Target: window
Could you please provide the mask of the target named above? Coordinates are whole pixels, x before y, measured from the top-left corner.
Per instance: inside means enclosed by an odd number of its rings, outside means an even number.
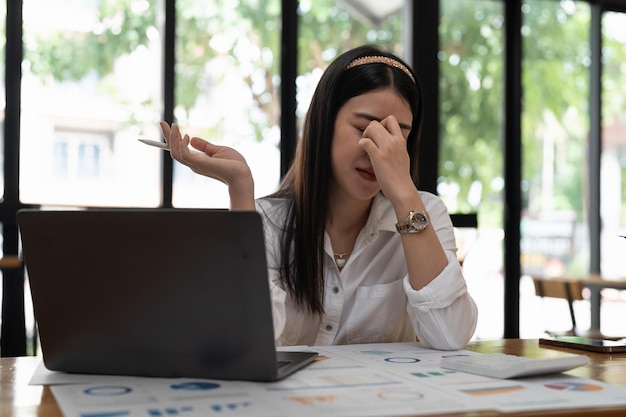
[[[112,157],[110,138],[114,134],[100,134],[84,132],[61,132],[57,131],[55,135],[55,140],[53,143],[53,169],[50,176],[56,181],[67,182],[91,181],[105,178],[106,173],[105,166]]]
[[[601,251],[601,273],[608,278],[621,278],[626,274],[623,260],[626,249],[626,239],[619,237],[626,235],[626,96],[624,88],[626,84],[626,40],[624,29],[626,25],[626,13],[609,12],[604,15],[602,21],[603,68],[602,105],[602,148],[601,171],[601,208],[602,226]]]
[[[6,111],[6,102],[3,101],[0,113],[0,126],[2,129],[0,132],[1,147],[0,154],[0,191],[4,198],[4,187],[5,183],[4,172],[4,162],[5,158],[4,151],[4,143],[5,139],[4,134],[4,118]],[[6,20],[6,3],[2,3],[0,6],[0,26],[2,30],[0,32],[0,50],[6,51],[6,36],[5,38],[6,28],[5,24]],[[0,74],[2,75],[0,78],[0,88],[2,91],[6,91],[5,80],[6,70],[5,53],[0,53]],[[0,289],[0,304],[4,306],[5,304],[3,299],[4,277],[3,273]],[[3,233],[0,237],[0,242],[3,242],[4,232],[3,234],[4,225],[2,221],[0,221],[0,233]],[[0,255],[4,253],[4,244],[0,249]],[[4,317],[0,316],[0,325]]]
[[[203,138],[217,145],[234,147],[245,157],[253,173],[257,197],[268,194],[277,188],[280,176],[279,127],[280,78],[279,74],[280,54],[280,0],[258,1],[240,1],[234,9],[230,2],[210,2],[191,0],[177,0],[176,89],[174,116],[184,133]],[[218,181],[199,176],[176,162],[174,169],[173,204],[178,207],[229,207],[228,187]]]
[[[463,266],[468,286],[480,309],[476,338],[501,337],[503,300],[502,254],[503,226],[502,192],[504,183],[501,147],[503,115],[502,101],[504,80],[504,19],[502,5],[497,2],[445,0],[441,2],[441,21],[439,26],[440,46],[438,57],[440,72],[439,93],[440,147],[437,191],[451,213],[477,213],[479,230],[468,233],[457,229],[457,243],[464,259]]]
[[[0,88],[2,91],[6,91],[5,84],[6,77],[5,64],[6,38],[5,39],[6,28],[5,24],[6,20],[6,4],[2,3],[0,6],[0,49],[3,53],[0,54]],[[2,151],[0,151],[0,192],[4,195],[4,152],[3,154],[4,146],[4,119],[6,102],[3,102],[2,105],[0,117],[0,127],[2,127],[2,131],[0,133],[0,137],[2,141]]]
[[[241,1],[236,9],[217,3],[211,9],[194,0],[177,1],[178,30],[175,118],[188,133],[204,138],[215,144],[234,147],[243,154],[253,171],[256,196],[260,197],[276,190],[280,180],[280,116],[281,82],[279,68],[281,54],[279,33],[281,4],[279,0],[267,1],[260,8],[257,2]],[[364,42],[381,43],[399,53],[403,53],[403,24],[401,3],[387,11],[384,17],[374,25],[352,9],[334,0],[300,2],[299,51],[300,74],[297,80],[298,117],[302,120],[320,75],[327,64],[347,48]],[[225,184],[193,174],[187,167],[175,164],[173,202],[175,206],[198,207],[228,207],[229,198]]]
[[[161,117],[162,43],[158,0],[133,0],[123,7],[113,7],[114,1],[63,1],[25,0],[23,4],[24,56],[23,60],[20,168],[20,197],[22,202],[41,205],[100,206],[156,206],[160,204],[162,151],[148,148],[136,140],[141,137],[159,139],[158,123]]]
[[[384,5],[358,1],[312,0],[300,2],[300,31],[298,55],[299,68],[297,99],[298,103],[297,114],[301,126],[317,83],[327,65],[341,53],[355,46],[367,43],[375,43],[406,59],[406,31],[404,18],[406,11],[402,1],[388,1]]]
[[[594,269],[593,253],[601,253],[601,273],[608,277],[624,276],[621,258],[626,246],[623,210],[626,174],[624,170],[624,82],[625,40],[623,34],[624,14],[605,10],[584,1],[528,0],[517,11],[504,2],[443,0],[441,6],[439,66],[440,70],[440,147],[437,189],[451,211],[477,211],[479,215],[479,232],[464,263],[465,276],[482,313],[476,337],[501,337],[500,324],[504,324],[506,337],[515,337],[520,329],[523,336],[534,337],[544,329],[539,312],[529,300],[535,294],[528,275],[584,275]],[[511,108],[518,97],[504,97],[504,68],[505,18],[514,22],[517,12],[521,17],[522,54],[521,59],[521,166],[514,160],[503,160],[503,151],[513,138],[502,137],[503,107]],[[509,177],[503,178],[503,167],[521,170],[521,223],[509,225],[520,228],[521,242],[511,242],[512,230],[503,228],[503,188]],[[594,105],[592,85],[600,75],[602,82],[602,160],[595,160],[591,149]],[[509,273],[508,264],[502,264],[502,243],[519,244],[522,277]],[[597,11],[602,17],[602,71],[599,75],[591,70],[601,51],[594,50],[592,18]],[[601,202],[589,191],[596,171],[601,175]],[[601,208],[601,231],[590,220],[599,204]],[[508,309],[497,300],[520,305],[519,325],[514,306]],[[515,70],[516,61],[507,59],[505,64]],[[480,253],[490,255],[474,263]],[[594,243],[596,235],[601,235],[601,245]],[[500,295],[504,284],[504,298]]]
[[[523,4],[523,88],[524,94],[522,127],[523,143],[523,172],[522,255],[522,272],[541,276],[580,275],[589,272],[589,249],[586,194],[585,189],[587,170],[581,168],[587,164],[586,156],[589,126],[588,104],[590,51],[589,46],[590,10],[588,5],[578,2],[528,1]]]

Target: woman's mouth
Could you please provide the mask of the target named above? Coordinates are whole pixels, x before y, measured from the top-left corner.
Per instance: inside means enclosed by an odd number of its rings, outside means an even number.
[[[377,180],[374,172],[373,169],[367,169],[357,168],[357,171],[362,178],[366,180],[371,182],[375,182]]]

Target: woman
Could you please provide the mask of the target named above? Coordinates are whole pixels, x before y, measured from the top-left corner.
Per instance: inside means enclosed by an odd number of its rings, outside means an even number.
[[[320,345],[379,342],[418,341],[426,347],[448,350],[462,348],[472,337],[477,322],[477,308],[467,289],[456,255],[455,238],[450,218],[442,201],[435,195],[417,190],[417,156],[422,116],[421,94],[415,73],[401,59],[374,46],[366,45],[341,54],[326,70],[317,87],[308,112],[294,162],[276,194],[254,201],[254,180],[244,158],[233,149],[214,145],[199,138],[182,137],[177,126],[161,123],[163,133],[170,146],[172,157],[200,174],[220,180],[228,185],[232,210],[257,210],[264,216],[268,265],[277,345]],[[203,154],[190,152],[189,144]]]

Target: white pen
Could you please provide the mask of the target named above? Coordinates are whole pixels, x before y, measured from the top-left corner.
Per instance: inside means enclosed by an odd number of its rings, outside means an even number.
[[[141,142],[150,146],[156,147],[163,150],[168,152],[170,151],[169,146],[167,143],[154,140],[139,138],[138,140]],[[190,148],[190,152],[196,154],[205,154],[192,148]]]
[[[168,143],[148,139],[144,139],[140,138],[139,141],[145,144],[156,147],[162,149],[166,151],[170,151]]]

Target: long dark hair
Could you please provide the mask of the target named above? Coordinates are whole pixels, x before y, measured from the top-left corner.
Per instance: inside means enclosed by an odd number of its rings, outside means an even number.
[[[294,161],[274,197],[284,197],[291,200],[281,244],[281,279],[286,289],[295,299],[298,307],[320,315],[324,313],[324,279],[323,274],[324,252],[324,234],[328,211],[328,186],[331,174],[331,146],[336,118],[340,109],[349,99],[377,89],[391,88],[404,98],[412,110],[413,120],[410,133],[407,138],[407,150],[411,159],[411,175],[417,187],[417,170],[419,139],[422,121],[422,102],[421,91],[415,74],[406,63],[397,57],[373,45],[365,45],[348,51],[337,57],[324,72],[317,86],[308,111]],[[387,57],[405,67],[403,68],[382,62],[365,63],[348,68],[355,60],[365,57]]]

